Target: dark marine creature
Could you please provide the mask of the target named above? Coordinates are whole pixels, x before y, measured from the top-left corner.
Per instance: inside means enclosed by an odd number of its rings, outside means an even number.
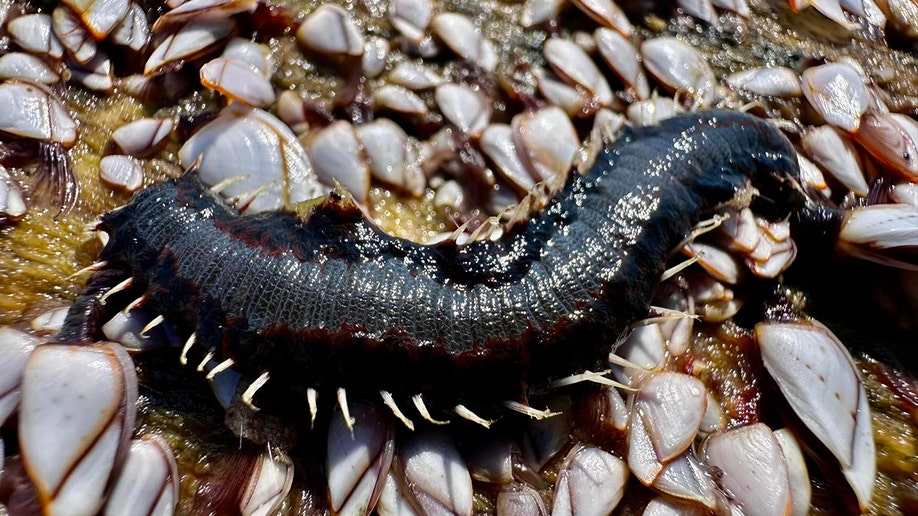
[[[797,183],[796,155],[789,141],[769,123],[742,113],[711,111],[669,119],[657,127],[633,130],[603,151],[588,174],[572,174],[562,192],[539,215],[493,241],[425,246],[387,235],[373,225],[347,197],[334,193],[316,206],[305,220],[290,210],[240,216],[192,173],[138,193],[130,204],[104,216],[98,227],[111,236],[100,257],[105,269],[95,273],[71,310],[60,340],[97,340],[101,324],[125,303],[98,301],[113,286],[131,278],[131,288],[117,295],[162,313],[166,321],[195,336],[196,350],[209,350],[217,361],[232,359],[233,368],[250,378],[269,373],[268,386],[305,396],[308,389],[329,393],[340,387],[366,396],[382,390],[401,398],[422,394],[432,408],[446,409],[461,403],[489,415],[505,399],[525,403],[527,395],[547,388],[551,379],[605,366],[609,352],[634,320],[644,317],[666,261],[698,222],[728,204],[748,205],[767,216],[781,218],[803,202]],[[260,390],[256,406],[272,403]]]

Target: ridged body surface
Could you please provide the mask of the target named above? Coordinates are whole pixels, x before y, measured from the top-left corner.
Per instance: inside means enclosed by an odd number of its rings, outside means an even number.
[[[788,205],[796,172],[796,158],[789,142],[766,122],[739,113],[710,112],[673,118],[658,127],[631,132],[602,152],[587,175],[573,174],[560,194],[542,213],[498,239],[459,246],[451,242],[426,247],[386,235],[365,220],[357,208],[333,194],[304,221],[291,212],[276,212],[245,216],[228,207],[192,174],[140,192],[129,205],[104,217],[101,227],[112,236],[101,257],[110,265],[91,282],[70,315],[65,336],[78,337],[87,332],[87,320],[104,317],[94,300],[111,285],[131,275],[150,300],[146,303],[184,331],[195,332],[199,343],[216,350],[216,359],[233,357],[239,369],[251,375],[270,370],[272,382],[300,392],[309,387],[375,391],[383,388],[405,395],[420,393],[450,406],[458,402],[485,404],[506,399],[523,399],[527,388],[539,388],[550,378],[599,367],[632,320],[643,317],[668,257],[698,221],[753,185],[776,205]]]

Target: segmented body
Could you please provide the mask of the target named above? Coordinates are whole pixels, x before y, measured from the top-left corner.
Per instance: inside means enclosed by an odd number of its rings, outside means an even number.
[[[744,114],[711,111],[668,120],[659,127],[632,132],[603,151],[587,175],[573,174],[560,194],[542,213],[499,239],[460,246],[450,242],[426,247],[384,234],[365,219],[356,207],[334,194],[303,221],[290,211],[241,216],[191,174],[138,193],[129,205],[105,216],[100,227],[112,236],[100,258],[109,264],[90,281],[71,313],[61,338],[94,338],[107,309],[97,299],[114,284],[132,276],[135,285],[127,300],[145,292],[147,304],[216,353],[216,360],[232,357],[238,369],[252,376],[269,370],[272,384],[303,393],[307,388],[375,391],[384,389],[405,395],[420,393],[448,407],[460,402],[478,406],[523,399],[528,390],[541,388],[548,379],[600,366],[631,321],[643,316],[668,257],[699,220],[753,186],[778,206],[792,206],[797,161],[790,143],[770,124]]]

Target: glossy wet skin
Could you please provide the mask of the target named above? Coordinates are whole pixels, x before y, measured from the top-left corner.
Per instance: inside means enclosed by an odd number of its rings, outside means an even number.
[[[506,399],[522,399],[528,387],[541,388],[548,379],[598,367],[629,322],[643,316],[669,253],[684,239],[695,223],[754,184],[787,210],[796,203],[791,186],[796,176],[795,157],[788,141],[768,123],[743,114],[710,112],[674,118],[657,128],[635,132],[605,150],[587,175],[574,175],[558,198],[539,216],[499,240],[459,246],[452,242],[426,247],[386,235],[368,224],[355,206],[333,194],[303,222],[287,211],[241,217],[221,203],[191,174],[140,193],[129,206],[105,217],[101,226],[113,237],[101,256],[110,266],[89,283],[100,292],[133,275],[139,287],[120,296],[129,301],[145,290],[153,308],[209,348],[219,349],[217,359],[234,358],[238,369],[254,376],[269,370],[274,381],[300,392],[310,387],[325,390],[341,386],[360,391],[390,390],[408,395],[421,392],[446,404],[461,401],[487,406]],[[93,303],[77,302],[68,323],[72,328],[85,319]]]

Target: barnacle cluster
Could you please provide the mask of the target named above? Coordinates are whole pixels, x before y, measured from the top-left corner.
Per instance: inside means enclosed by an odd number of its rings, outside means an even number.
[[[128,202],[133,191],[182,174],[202,154],[202,174],[212,171],[215,185],[246,172],[226,168],[235,155],[207,150],[233,147],[206,132],[240,134],[219,125],[234,117],[246,124],[244,141],[260,141],[261,170],[278,172],[260,184],[237,182],[223,192],[241,207],[294,203],[343,183],[387,232],[422,242],[456,236],[481,239],[540,206],[551,192],[534,187],[588,165],[604,142],[616,138],[623,124],[649,125],[671,113],[713,107],[740,109],[777,121],[800,151],[809,194],[842,209],[866,214],[868,227],[901,224],[898,244],[869,233],[836,245],[787,233],[788,225],[732,224],[729,236],[740,243],[753,227],[756,243],[723,262],[713,260],[724,234],[684,249],[700,261],[661,287],[661,305],[701,316],[683,350],[668,347],[684,329],[650,324],[618,353],[634,361],[644,356],[626,351],[665,341],[660,362],[639,364],[661,370],[659,384],[697,378],[723,410],[708,432],[780,420],[788,408],[763,372],[745,306],[763,303],[757,277],[783,275],[782,306],[804,309],[830,327],[852,352],[871,406],[878,471],[871,502],[859,501],[872,514],[909,514],[918,506],[918,388],[909,368],[918,324],[918,276],[901,266],[914,263],[918,137],[918,16],[914,2],[813,3],[814,9],[761,1],[726,6],[702,2],[637,6],[598,1],[442,1],[292,2],[218,1],[158,4],[124,2],[125,11],[106,32],[106,15],[79,1],[37,3],[0,0],[0,96],[34,99],[56,117],[33,128],[5,108],[0,119],[0,324],[51,332],[33,319],[75,300],[83,278],[73,275],[92,264],[103,244],[88,229],[100,215]],[[461,443],[463,467],[472,469],[474,499],[437,501],[449,511],[560,510],[556,480],[577,497],[576,469],[593,460],[618,473],[615,460],[626,459],[626,428],[606,391],[582,387],[545,402],[566,415],[522,426],[526,439],[474,428]],[[255,479],[263,448],[236,439],[249,420],[220,408],[194,364],[180,367],[173,348],[135,355],[141,386],[135,434],[163,437],[178,462],[177,513],[227,510]],[[329,511],[326,449],[335,447],[329,433],[348,432],[333,413],[314,431],[294,431],[283,420],[264,423],[265,440],[284,448],[298,472],[278,508],[288,514]],[[419,443],[397,422],[395,470],[413,487],[410,452],[426,446],[451,459],[456,445],[443,434]],[[645,476],[629,484],[616,511],[638,514],[661,492],[665,501],[680,500]],[[840,510],[835,490],[848,488],[807,462],[813,479],[812,512],[833,514]],[[2,422],[6,459],[1,486],[24,477],[13,418]],[[310,162],[308,196],[282,191],[276,204],[277,178],[304,164]],[[118,142],[115,131],[137,120],[168,121],[169,129]],[[483,474],[481,455],[516,468],[509,476]],[[647,403],[648,384],[626,368],[620,379],[646,390],[631,403]],[[358,421],[392,420],[369,409],[353,408]],[[0,501],[15,509],[15,496],[0,486]],[[431,510],[415,491],[411,510]],[[702,512],[708,502],[695,500],[689,506]],[[896,205],[892,213],[868,207]],[[883,264],[855,261],[849,254]],[[201,41],[181,40],[193,32]]]

